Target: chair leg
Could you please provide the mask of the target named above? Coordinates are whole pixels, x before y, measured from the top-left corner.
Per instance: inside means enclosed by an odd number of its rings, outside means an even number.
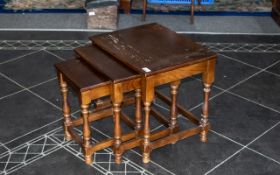
[[[65,139],[68,141],[72,140],[72,137],[68,129],[68,127],[72,124],[70,116],[70,109],[68,101],[68,87],[66,81],[65,81],[63,76],[60,72],[59,75],[59,79],[60,87],[62,95],[63,101],[63,111],[64,123],[64,127]]]
[[[91,135],[90,126],[88,118],[89,118],[89,112],[88,107],[89,109],[89,104],[85,103],[82,102],[81,106],[83,121],[83,145],[85,156],[85,160],[86,164],[87,164],[91,165],[93,161],[92,156],[89,152],[89,148],[91,148],[91,141],[90,143]],[[82,99],[81,101],[83,101]]]
[[[191,10],[190,23],[193,24],[194,22],[194,12],[195,6],[195,2],[194,1],[196,0],[192,0],[191,3]]]
[[[147,1],[148,0],[142,0],[143,4],[143,5],[142,9],[143,7],[142,16],[142,21],[145,21],[146,17]]]
[[[209,115],[208,111],[209,107],[209,100],[210,90],[211,84],[204,83],[204,101],[202,109],[202,117],[200,123],[200,124],[203,129],[200,136],[200,140],[203,142],[207,142],[207,130],[206,132],[205,127],[209,124],[208,119],[208,115]]]

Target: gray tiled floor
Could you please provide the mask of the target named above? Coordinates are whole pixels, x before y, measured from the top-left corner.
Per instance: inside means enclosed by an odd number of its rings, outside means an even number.
[[[210,103],[210,120],[213,128],[209,134],[209,143],[200,143],[198,136],[193,137],[153,151],[152,155],[152,162],[148,164],[143,164],[138,149],[125,153],[123,163],[119,166],[113,163],[114,159],[111,148],[98,152],[95,156],[96,162],[90,166],[84,165],[82,153],[78,145],[73,142],[66,142],[63,138],[61,123],[61,110],[59,92],[57,84],[56,74],[53,68],[53,64],[73,56],[72,48],[88,43],[84,35],[76,34],[78,40],[63,40],[47,42],[43,40],[37,41],[36,35],[30,34],[30,38],[16,41],[8,40],[0,40],[0,118],[0,174],[62,174],[176,174],[180,175],[191,174],[278,174],[280,167],[279,135],[280,119],[279,94],[280,76],[278,68],[280,63],[279,40],[269,40],[270,36],[263,36],[261,41],[259,36],[249,36],[244,39],[233,35],[230,43],[225,42],[224,36],[216,36],[217,42],[213,42],[212,36],[206,35],[191,36],[218,53],[219,59],[217,66],[216,81],[213,88]],[[183,81],[179,93],[179,103],[191,110],[199,116],[202,99],[200,77],[195,77]],[[94,134],[93,141],[97,141],[105,138],[112,133],[112,122],[102,121],[91,126]],[[73,104],[73,113],[78,112],[78,105],[74,93],[70,99]],[[163,86],[160,91],[168,94],[168,87]],[[169,113],[163,106],[159,106],[163,112]],[[160,126],[159,123],[153,122],[153,127]],[[180,122],[187,122],[180,118]],[[50,34],[53,38],[56,34]],[[157,104],[162,104],[157,100]]]

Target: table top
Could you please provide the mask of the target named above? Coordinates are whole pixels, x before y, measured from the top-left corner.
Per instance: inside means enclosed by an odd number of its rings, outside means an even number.
[[[111,84],[111,81],[106,77],[102,74],[98,72],[93,70],[88,66],[79,60],[77,59],[73,59],[55,64],[56,69],[61,73],[76,86],[78,87],[81,92],[93,89],[94,88]]]
[[[163,72],[210,59],[216,58],[216,54],[200,44],[193,42],[190,38],[176,33],[167,28],[156,23],[148,24],[103,34],[97,35],[90,37],[93,42],[101,48],[125,64],[132,69],[146,76],[161,72]]]
[[[140,77],[140,74],[129,68],[125,65],[116,59],[115,59],[110,55],[94,45],[89,45],[87,46],[79,47],[74,50],[79,56],[84,61],[91,66],[94,70],[99,72],[101,73],[111,80],[112,82],[117,83],[134,79]]]

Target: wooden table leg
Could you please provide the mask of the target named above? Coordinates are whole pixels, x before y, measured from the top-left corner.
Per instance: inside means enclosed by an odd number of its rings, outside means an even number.
[[[204,101],[202,109],[202,117],[200,123],[201,127],[203,128],[201,133],[200,138],[202,142],[206,142],[207,140],[207,132],[205,129],[207,125],[209,125],[208,117],[209,113],[209,98],[211,89],[210,88],[212,84],[214,81],[215,66],[216,60],[211,60],[207,62],[207,68],[205,72],[204,72],[202,76],[204,87]]]
[[[209,112],[208,114],[209,105],[209,101],[210,89],[211,85],[209,84],[204,83],[204,101],[202,109],[202,117],[200,123],[200,125],[204,128],[209,124],[208,122],[208,118]],[[207,140],[207,131],[206,131],[203,129],[201,133],[201,140],[202,142],[206,142]]]
[[[143,163],[148,163],[150,160],[150,154],[151,150],[150,141],[150,116],[151,104],[154,98],[154,86],[153,79],[149,79],[145,77],[142,80],[142,90],[143,90],[142,94],[142,98],[144,105],[144,118],[143,143],[143,149],[142,147],[143,153]]]
[[[60,87],[62,95],[63,101],[63,109],[64,123],[64,127],[65,139],[68,141],[72,139],[71,134],[69,132],[68,127],[72,124],[70,116],[70,109],[68,101],[68,89],[66,81],[64,79],[62,74],[60,72],[59,75],[59,79]]]
[[[141,104],[141,89],[136,89],[135,96],[136,99],[135,100],[136,109],[135,110],[135,120],[136,124],[135,129],[137,133],[138,136],[139,134],[139,133],[142,128],[142,119]]]
[[[121,147],[121,133],[122,135],[120,122],[121,118],[121,113],[120,115],[121,110],[120,106],[122,102],[123,98],[122,87],[120,84],[113,84],[112,91],[112,95],[111,95],[113,106],[114,127],[114,146],[115,162],[118,164],[122,163],[121,162],[121,154],[122,156]]]
[[[171,134],[175,132],[180,128],[178,128],[177,117],[177,94],[178,88],[180,84],[180,80],[172,82],[171,83],[170,85],[171,101],[170,118],[169,127],[171,131]]]
[[[81,109],[83,120],[83,146],[85,154],[85,160],[86,164],[92,164],[93,160],[92,161],[92,156],[89,152],[89,150],[91,147],[91,143],[90,138],[91,140],[91,134],[89,120],[89,103],[91,102],[86,102],[88,101],[84,99],[83,94],[81,97]]]

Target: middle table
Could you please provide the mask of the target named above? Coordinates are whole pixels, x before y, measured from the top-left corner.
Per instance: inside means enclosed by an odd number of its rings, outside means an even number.
[[[215,66],[217,55],[213,52],[199,44],[193,42],[190,38],[180,35],[173,31],[156,23],[153,23],[117,31],[94,36],[90,38],[96,45],[133,70],[142,75],[141,85],[142,97],[145,112],[144,117],[143,142],[143,162],[147,164],[150,160],[150,153],[152,149],[155,149],[163,146],[191,136],[200,133],[202,142],[207,142],[207,133],[210,127],[208,120],[208,104],[210,89],[214,79]],[[192,114],[176,104],[177,98],[177,90],[181,79],[198,74],[202,74],[202,79],[204,86],[204,103],[202,111],[202,117],[200,121]],[[170,114],[169,129],[161,131],[157,134],[165,136],[169,132],[169,136],[151,142],[150,137],[150,107],[155,95],[155,86],[171,83],[171,100],[162,94],[157,93],[158,97],[170,104]],[[199,127],[188,130],[178,131],[177,115],[177,111]]]

